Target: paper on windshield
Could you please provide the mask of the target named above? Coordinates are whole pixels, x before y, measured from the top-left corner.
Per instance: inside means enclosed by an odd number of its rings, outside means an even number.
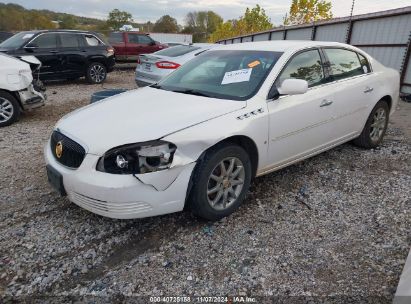
[[[235,71],[226,72],[222,81],[221,85],[227,84],[243,82],[248,82],[250,79],[252,68],[248,68],[250,69],[235,70]]]
[[[26,34],[22,37],[23,41],[24,39],[28,39],[32,37],[33,37],[34,34]]]

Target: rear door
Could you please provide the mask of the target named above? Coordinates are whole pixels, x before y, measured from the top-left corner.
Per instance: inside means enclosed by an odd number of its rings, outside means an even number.
[[[42,79],[51,79],[60,77],[62,68],[61,59],[60,49],[58,47],[59,42],[59,38],[57,33],[42,33],[29,42],[25,47],[26,51],[31,55],[35,56],[42,62],[42,66],[40,70],[40,75]]]
[[[62,73],[65,77],[70,78],[74,78],[82,76],[84,74],[85,64],[86,63],[84,51],[81,49],[80,42],[81,35],[74,33],[59,33],[60,41],[60,53],[62,66],[61,67]]]
[[[341,138],[353,136],[361,130],[370,111],[369,107],[370,103],[369,101],[375,98],[373,89],[376,84],[370,84],[372,77],[371,71],[367,61],[360,60],[359,54],[352,50],[337,48],[322,48],[327,60],[327,64],[330,71],[330,82],[328,85],[333,92],[332,99],[333,104],[329,106],[333,113],[334,127],[336,133],[336,137]]]
[[[125,33],[121,32],[114,32],[109,34],[109,41],[110,45],[114,48],[116,60],[122,61],[127,59],[127,54],[125,37]]]

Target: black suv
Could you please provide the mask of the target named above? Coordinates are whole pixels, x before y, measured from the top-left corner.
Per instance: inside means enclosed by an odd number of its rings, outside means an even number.
[[[21,32],[6,40],[0,44],[0,51],[16,57],[27,55],[31,55],[36,57],[42,62],[42,66],[40,70],[40,80],[55,80],[66,79],[73,80],[85,76],[90,83],[101,83],[106,79],[107,73],[113,70],[115,63],[114,50],[111,46],[106,44],[96,33],[84,31],[60,30],[46,30],[42,31],[31,31]]]

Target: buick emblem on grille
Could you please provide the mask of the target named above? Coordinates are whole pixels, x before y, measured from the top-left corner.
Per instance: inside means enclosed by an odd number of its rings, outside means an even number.
[[[56,144],[55,151],[57,158],[61,158],[61,157],[63,153],[63,146],[62,141],[60,141]]]

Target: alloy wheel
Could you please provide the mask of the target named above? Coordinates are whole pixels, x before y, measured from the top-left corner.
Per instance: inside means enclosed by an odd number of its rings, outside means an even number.
[[[12,102],[7,99],[0,97],[0,123],[2,123],[6,122],[11,119],[14,113],[14,108]]]
[[[370,139],[374,142],[375,142],[379,141],[383,134],[385,130],[387,117],[386,112],[384,108],[379,108],[375,113],[371,124],[370,133]]]
[[[238,196],[240,195],[244,185],[245,179],[245,172],[243,162],[238,158],[232,156],[221,161],[212,171],[208,180],[207,189],[207,196],[208,202],[213,209],[218,210],[224,210],[228,208],[236,201]]]
[[[106,73],[104,67],[100,65],[93,65],[90,70],[90,77],[95,83],[99,83],[103,81],[105,79]]]

